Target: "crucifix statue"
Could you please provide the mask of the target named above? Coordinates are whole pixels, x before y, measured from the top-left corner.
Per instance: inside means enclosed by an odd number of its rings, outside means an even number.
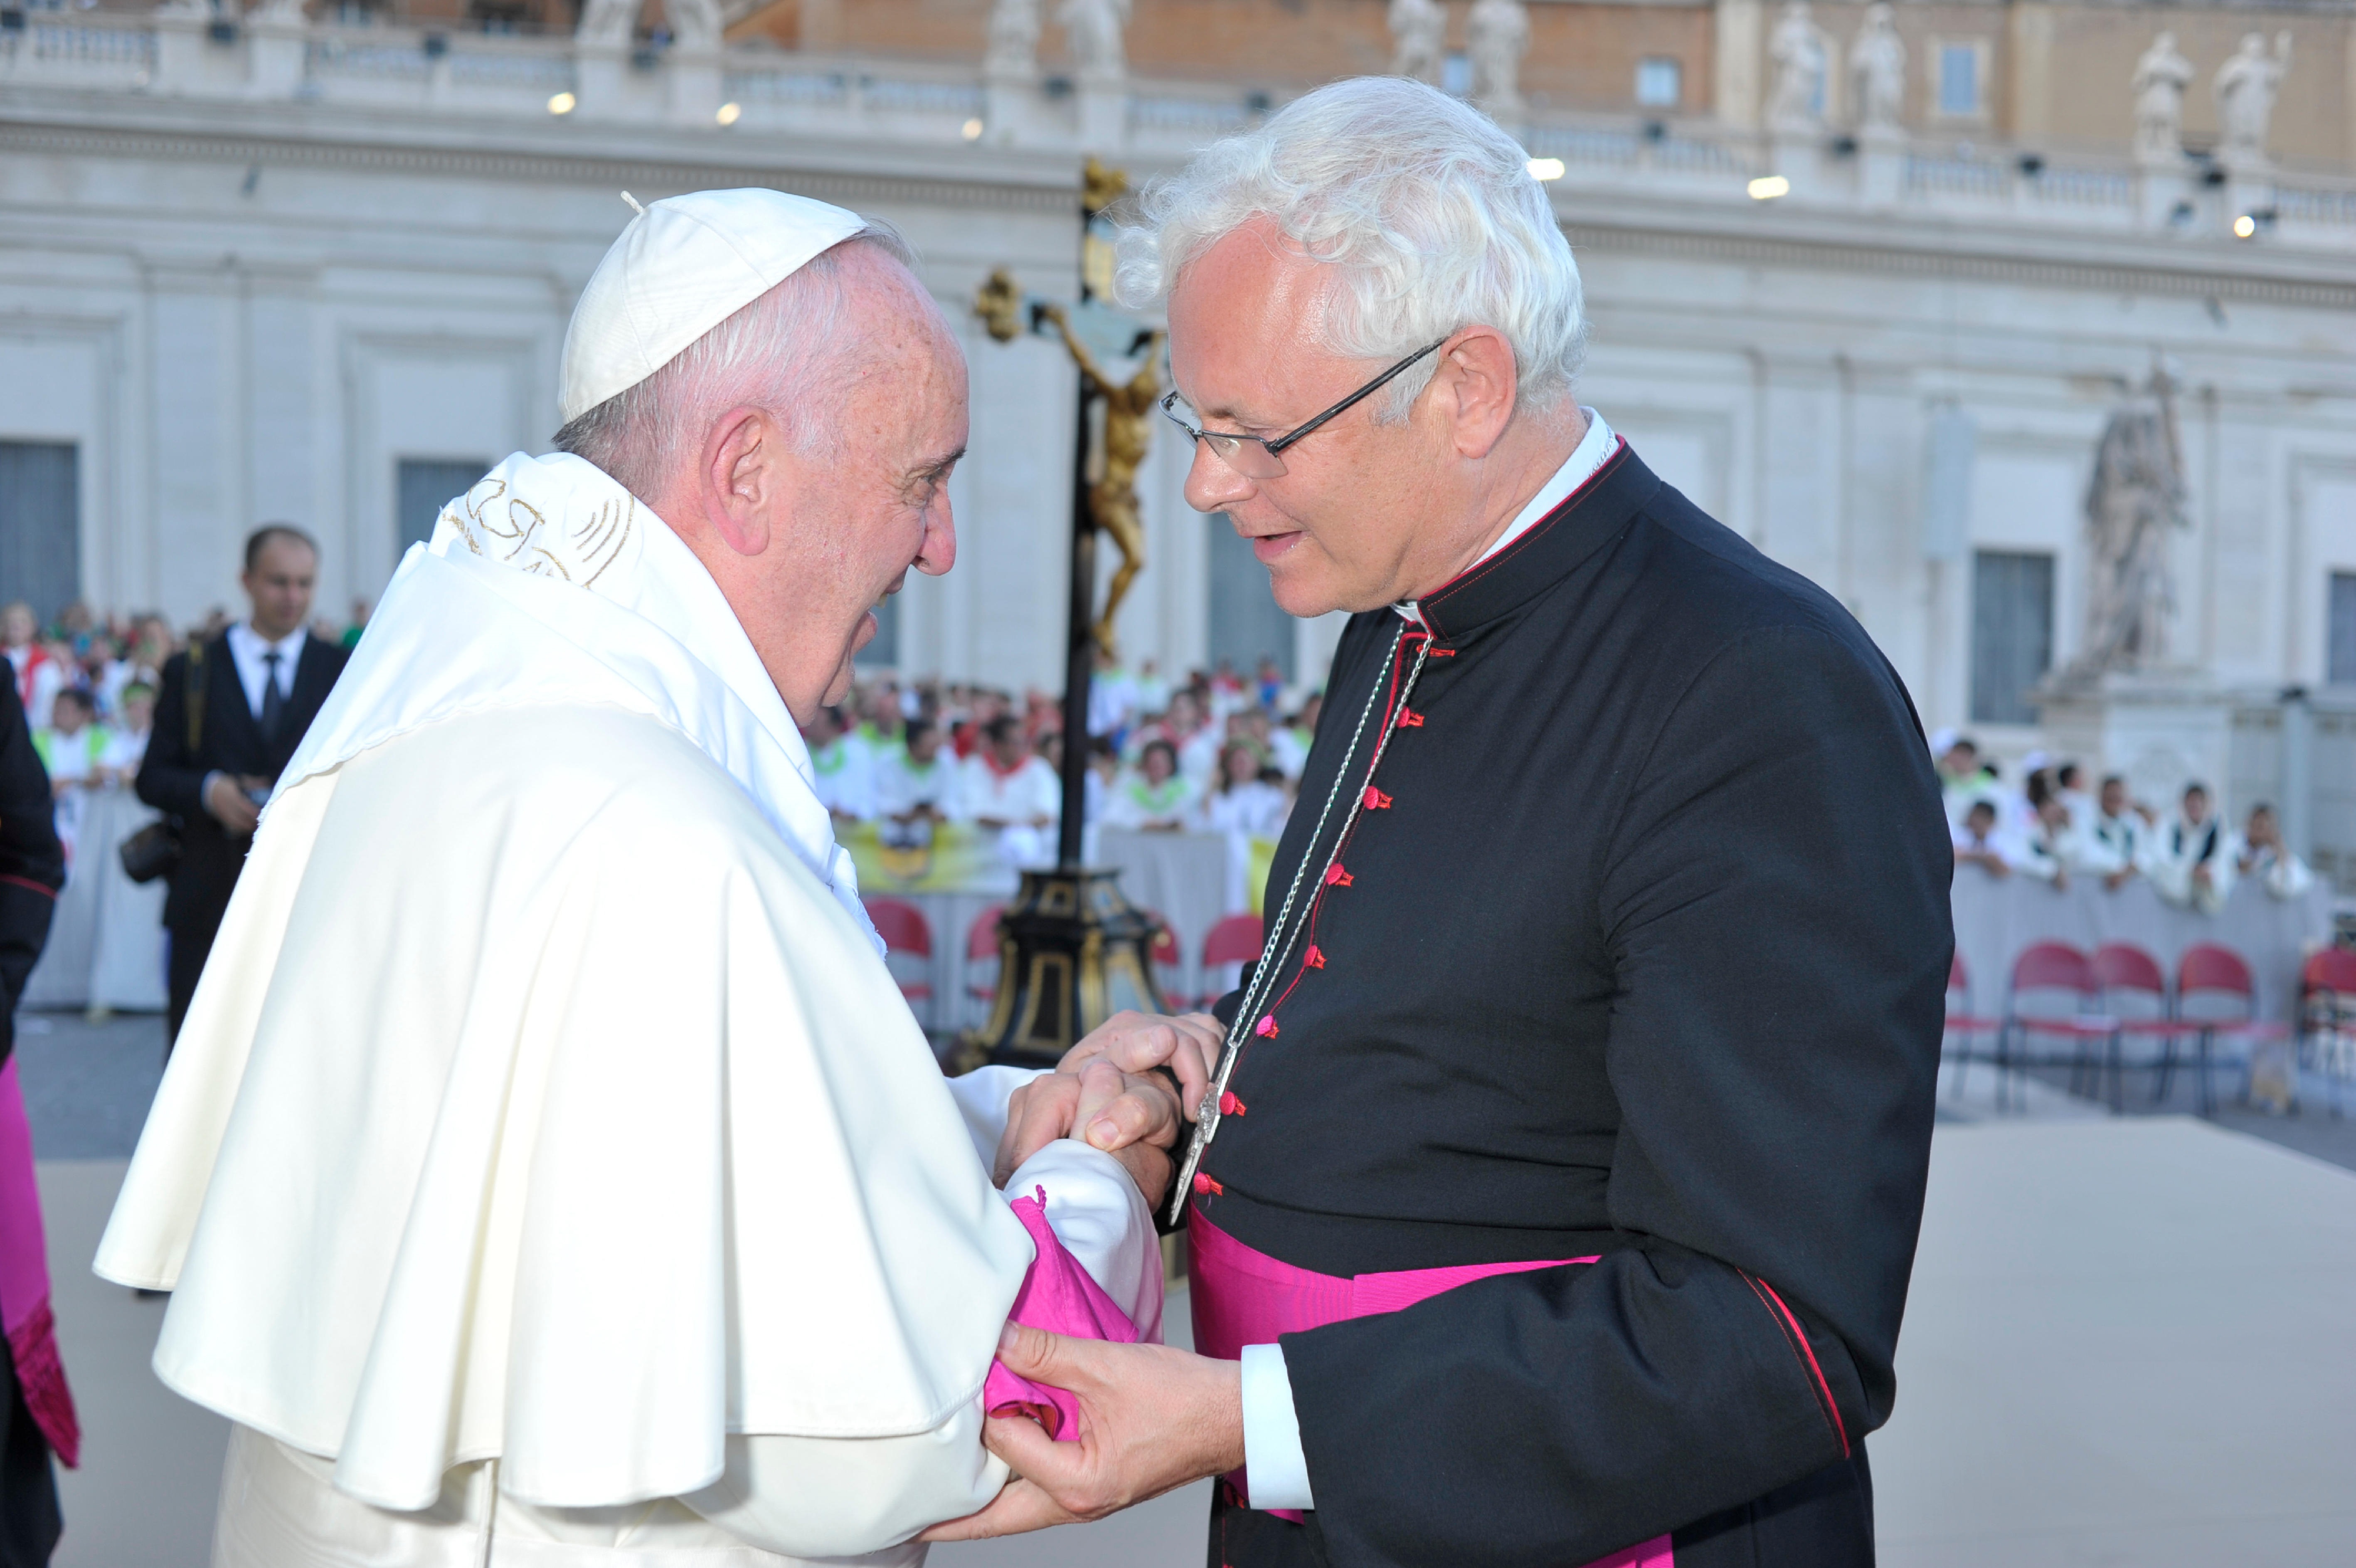
[[[1087,518],[1091,527],[1108,536],[1122,559],[1107,586],[1105,602],[1093,622],[1094,641],[1108,660],[1117,658],[1114,623],[1118,609],[1145,563],[1145,541],[1136,489],[1137,472],[1150,446],[1151,420],[1162,394],[1158,360],[1165,336],[1159,329],[1149,333],[1141,365],[1128,381],[1116,383],[1103,371],[1087,345],[1076,334],[1063,307],[1050,304],[1039,306],[1040,317],[1054,324],[1079,370],[1087,393],[1104,405],[1104,420],[1098,476],[1087,493]]]
[[[1150,956],[1157,924],[1120,896],[1116,870],[1082,865],[1091,685],[1097,661],[1116,657],[1116,613],[1146,562],[1137,483],[1162,392],[1160,364],[1165,336],[1110,309],[1097,296],[1109,292],[1113,238],[1107,211],[1127,190],[1125,175],[1088,159],[1082,188],[1082,247],[1079,299],[1070,306],[1027,298],[1005,269],[995,270],[977,293],[973,310],[993,339],[1004,344],[1028,333],[1056,337],[1078,371],[1070,553],[1066,682],[1063,709],[1062,812],[1057,864],[1053,870],[1026,870],[1000,922],[1001,975],[990,1021],[969,1036],[967,1059],[1049,1066],[1087,1031],[1123,1007],[1160,1010]],[[1108,535],[1121,557],[1100,610],[1094,603],[1098,535]]]

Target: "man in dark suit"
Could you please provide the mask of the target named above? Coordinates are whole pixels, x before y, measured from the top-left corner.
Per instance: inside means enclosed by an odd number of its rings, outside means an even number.
[[[166,661],[150,742],[135,784],[141,800],[177,820],[183,852],[171,875],[164,920],[169,934],[169,1037],[176,1039],[245,858],[261,807],[344,667],[348,651],[305,630],[316,585],[317,551],[308,535],[287,524],[268,524],[249,536],[241,582],[252,607],[249,619]]]

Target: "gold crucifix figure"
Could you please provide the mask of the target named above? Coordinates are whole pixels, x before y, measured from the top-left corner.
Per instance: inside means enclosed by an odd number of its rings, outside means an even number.
[[[1092,353],[1073,331],[1064,309],[1052,304],[1038,307],[1041,318],[1053,322],[1083,376],[1089,392],[1103,402],[1104,413],[1100,473],[1087,492],[1089,523],[1109,536],[1121,559],[1108,585],[1104,606],[1091,625],[1096,644],[1108,660],[1117,659],[1114,627],[1117,611],[1146,561],[1146,544],[1136,486],[1137,473],[1150,447],[1152,418],[1162,392],[1158,366],[1165,335],[1158,329],[1148,334],[1143,358],[1135,374],[1125,382],[1115,382],[1102,371]]]

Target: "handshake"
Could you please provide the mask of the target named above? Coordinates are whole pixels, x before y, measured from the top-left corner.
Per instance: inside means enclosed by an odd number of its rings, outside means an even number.
[[[1073,1047],[1055,1070],[1041,1074],[1012,1094],[991,1177],[1000,1187],[1035,1152],[1059,1138],[1073,1137],[1112,1155],[1124,1165],[1151,1209],[1161,1209],[1175,1166],[1173,1155],[1181,1132],[1195,1119],[1215,1073],[1226,1028],[1207,1013],[1168,1017],[1127,1012],[1116,1015]]]

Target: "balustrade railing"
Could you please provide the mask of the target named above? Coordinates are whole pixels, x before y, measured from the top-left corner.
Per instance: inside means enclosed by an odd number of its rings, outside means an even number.
[[[507,117],[574,115],[581,121],[656,121],[755,135],[784,133],[921,145],[989,137],[993,145],[1173,156],[1253,123],[1270,109],[1269,95],[1208,84],[1138,80],[1109,85],[1048,77],[1027,82],[986,81],[978,66],[814,55],[758,44],[726,48],[719,59],[638,43],[625,52],[593,49],[562,34],[504,34],[273,18],[259,10],[232,24],[194,6],[140,15],[11,10],[0,29],[0,88],[113,89],[154,94],[420,108]],[[1778,199],[1803,205],[1991,211],[2006,221],[2109,228],[2142,224],[2179,237],[2233,233],[2343,250],[2356,221],[2356,180],[2286,174],[2238,175],[2223,187],[2198,167],[2159,171],[2019,154],[2006,148],[1866,144],[1827,129],[1812,141],[1679,120],[1639,122],[1614,116],[1547,114],[1522,130],[1533,158],[1559,161],[1572,183],[1681,200]]]

